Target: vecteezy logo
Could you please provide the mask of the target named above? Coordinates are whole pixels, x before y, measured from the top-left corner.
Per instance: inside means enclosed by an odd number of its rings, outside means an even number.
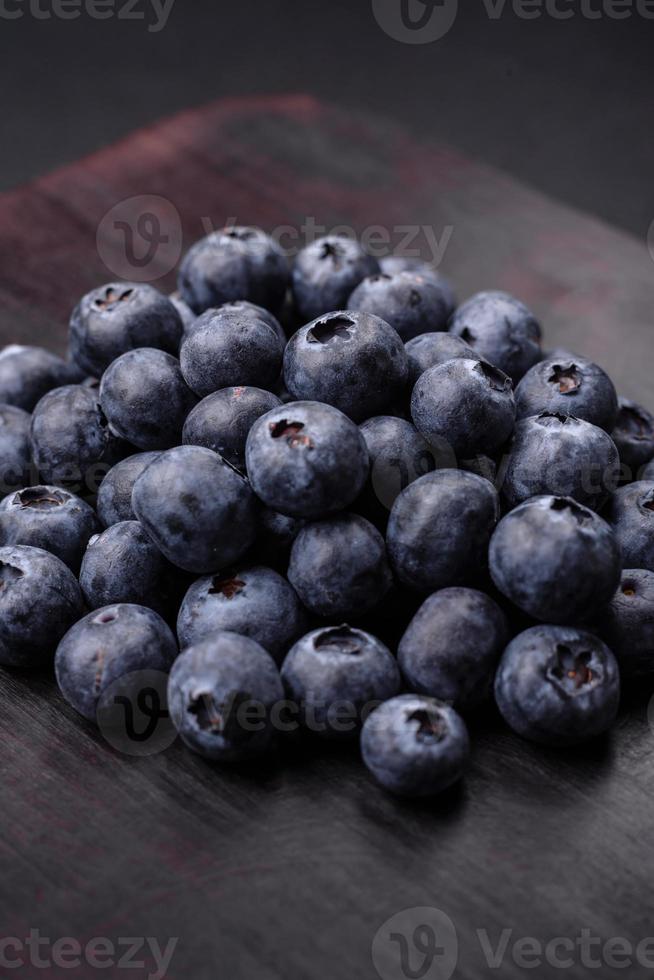
[[[403,910],[390,918],[377,931],[372,943],[372,958],[375,969],[382,980],[450,980],[456,968],[458,957],[458,938],[453,922],[443,911],[432,907],[417,907]]]
[[[147,756],[163,751],[171,745],[176,737],[176,732],[169,715],[167,701],[167,673],[155,670],[141,670],[131,672],[120,677],[103,691],[97,709],[97,724],[104,738],[116,749],[126,755]]]
[[[398,41],[410,44],[422,44],[431,43],[445,36],[454,24],[458,10],[458,0],[372,0],[373,13],[379,25],[389,36]]]
[[[99,256],[109,271],[121,279],[140,282],[150,282],[170,272],[178,263],[182,250],[182,229],[179,213],[172,203],[165,198],[155,195],[140,195],[120,201],[105,214],[98,226],[96,241]]]

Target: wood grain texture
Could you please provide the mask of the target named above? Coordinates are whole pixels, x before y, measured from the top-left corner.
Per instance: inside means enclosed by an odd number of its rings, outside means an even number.
[[[488,969],[476,930],[486,929],[494,946],[506,928],[513,937],[577,937],[584,927],[604,940],[619,936],[634,942],[654,934],[650,900],[653,860],[654,735],[647,722],[647,691],[631,697],[611,738],[585,749],[555,753],[531,747],[510,735],[492,715],[473,720],[473,765],[464,785],[436,802],[410,806],[394,800],[371,783],[353,751],[287,749],[252,773],[214,768],[175,745],[160,755],[137,760],[115,752],[64,704],[48,675],[33,677],[4,671],[0,677],[2,936],[25,936],[31,927],[50,937],[138,936],[179,937],[169,978],[316,978],[375,977],[370,944],[386,918],[407,907],[436,906],[453,920],[460,940],[456,978],[616,976],[610,964],[591,970],[578,959],[564,971],[547,965],[526,972],[508,953],[499,972]],[[171,289],[170,258],[203,233],[203,224],[218,227],[228,218],[263,226],[298,225],[308,216],[329,227],[345,222],[359,231],[370,226],[428,225],[440,237],[447,226],[454,228],[442,267],[463,296],[487,286],[513,290],[541,314],[550,346],[564,344],[604,363],[626,395],[654,403],[651,379],[654,264],[644,244],[560,205],[445,147],[420,145],[395,126],[297,97],[229,100],[174,118],[0,199],[0,338],[64,348],[68,313],[82,291],[108,279],[123,259],[123,236],[103,218],[119,201],[138,195],[160,195],[161,216],[179,214],[181,235],[163,221],[172,239],[155,259],[156,282]],[[89,979],[96,971],[83,967],[35,974]],[[652,971],[634,965],[629,977],[650,976]],[[123,976],[126,970],[108,969],[98,975]]]

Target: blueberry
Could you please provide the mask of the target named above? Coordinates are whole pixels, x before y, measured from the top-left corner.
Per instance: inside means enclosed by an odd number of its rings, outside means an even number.
[[[295,305],[299,316],[306,322],[332,311],[345,308],[349,295],[365,277],[379,272],[379,264],[375,258],[367,254],[361,245],[353,239],[344,236],[328,235],[309,244],[299,252],[292,269],[292,286]]]
[[[523,419],[517,423],[503,468],[502,495],[510,508],[533,496],[548,494],[569,496],[594,509],[599,509],[619,483],[620,463],[617,450],[612,440],[605,431],[590,423],[573,417],[545,412],[537,416]]]
[[[93,290],[85,295],[73,311],[70,322],[70,352],[75,363],[89,375],[99,378],[110,363],[124,353],[135,348],[154,347],[176,355],[183,332],[182,319],[172,302],[151,285],[143,283],[111,283]]]
[[[16,406],[26,411],[31,412],[39,400],[49,391],[55,388],[81,381],[82,375],[76,366],[39,347],[16,345],[10,345],[0,349],[0,403]]]
[[[255,501],[247,481],[218,455],[204,447],[184,446],[165,451],[147,467],[135,482],[132,497],[132,505],[136,516],[162,554],[181,569],[199,574],[212,573],[236,561],[248,550],[255,536]]]
[[[616,536],[606,522],[591,510],[569,497],[541,496],[525,501],[501,520],[492,538],[489,553],[490,571],[496,587],[520,609],[533,618],[557,624],[572,624],[587,621],[602,604],[609,601],[619,581],[621,566],[620,550]]]
[[[599,623],[599,632],[614,653],[624,676],[641,677],[654,673],[654,571],[646,569],[624,569],[618,589],[601,616]]]
[[[640,405],[628,399],[620,398],[618,402],[618,416],[612,433],[612,437],[618,449],[623,466],[628,469],[627,477],[636,479],[639,469],[650,461],[654,456],[654,416]]]
[[[391,512],[387,534],[387,545],[392,567],[401,582],[414,591],[428,593],[444,587],[475,582],[486,567],[488,543],[499,516],[498,493],[489,481],[472,473],[451,469],[443,469],[421,477],[399,495]]]
[[[196,243],[184,257],[179,272],[178,283],[182,298],[197,314],[231,301],[246,300],[276,313],[281,308],[289,282],[288,262],[281,248],[272,238],[259,229],[246,227],[228,227],[212,233]]]
[[[219,631],[228,631],[247,636],[256,641],[279,663],[295,640],[306,628],[306,616],[296,594],[285,578],[272,569],[261,566],[246,566],[213,576],[199,579],[189,589],[180,608],[177,625],[178,638],[182,648],[196,644]]]
[[[619,704],[620,684],[618,667],[614,656],[601,640],[589,633],[570,627],[539,625],[526,630],[512,641],[503,654],[495,680],[495,695],[499,709],[508,725],[520,735],[535,742],[556,747],[573,745],[598,735],[607,730],[615,720]]]
[[[390,275],[382,273],[367,277],[356,287],[345,305],[347,309],[375,314],[391,325],[405,342],[428,331],[446,331],[450,310],[447,296],[432,277],[406,271]]]
[[[42,480],[47,484],[64,485],[94,491],[106,473],[124,453],[125,445],[112,430],[101,408],[97,390],[80,384],[56,389],[43,396],[34,410],[31,423],[31,445],[33,460]]]
[[[137,448],[148,451],[173,447],[179,444],[185,419],[197,402],[196,397],[187,386],[182,375],[179,361],[168,353],[152,348],[141,348],[126,352],[114,361],[103,374],[100,387],[100,405],[114,432]]]
[[[289,391],[295,398],[321,401],[333,405],[358,422],[380,413],[404,392],[408,374],[408,364],[405,350],[398,333],[382,319],[372,314],[346,311],[330,313],[300,329],[289,341],[284,356],[284,380]]]
[[[407,354],[409,372],[408,379],[410,387],[414,386],[419,377],[428,369],[455,359],[481,360],[474,350],[461,339],[449,333],[437,332],[427,332],[413,338],[404,345]]]
[[[70,570],[54,555],[37,548],[22,546],[0,547],[0,664],[14,667],[35,667],[47,662],[58,642],[83,611],[83,600],[77,581]]]
[[[229,632],[219,632],[186,650],[174,662],[169,678],[168,701],[171,718],[183,741],[190,749],[212,760],[222,762],[238,762],[247,760],[270,748],[275,733],[273,710],[282,703],[284,693],[278,670],[271,656],[251,638]]]
[[[135,514],[132,507],[132,494],[134,483],[149,464],[159,456],[160,452],[154,451],[132,455],[119,462],[109,470],[101,483],[98,491],[96,508],[99,519],[105,528],[121,522],[135,520]]]
[[[6,404],[0,404],[0,498],[6,494],[32,483],[30,442],[29,435],[31,419],[30,414],[17,407]]]
[[[448,308],[448,317],[453,313],[456,306],[456,298],[453,287],[449,280],[427,262],[418,258],[398,255],[391,255],[380,258],[379,263],[381,272],[387,275],[394,275],[401,272],[408,272],[418,274],[423,277],[429,277],[438,285],[446,300]]]
[[[397,694],[400,688],[400,674],[395,660],[388,649],[376,638],[362,630],[343,625],[338,627],[326,627],[311,632],[298,641],[289,652],[282,666],[282,678],[287,693],[299,712],[300,723],[313,733],[326,738],[341,738],[355,736],[367,714],[379,703]]]
[[[355,500],[365,483],[369,465],[365,442],[358,428],[342,413],[331,406],[313,402],[295,402],[274,409],[258,419],[251,428],[246,445],[246,462],[248,475],[255,493],[268,507],[292,517],[309,518],[323,517],[345,508]]]
[[[379,416],[368,420],[360,426],[370,457],[370,476],[363,495],[357,503],[358,509],[376,523],[385,524],[388,518],[388,514],[399,493],[415,480],[436,468],[437,462],[434,453],[410,422],[393,416]],[[438,466],[456,464],[454,459],[444,460],[439,457]]]
[[[298,534],[291,549],[288,577],[304,604],[310,611],[320,616],[341,618],[364,615],[380,603],[392,585],[392,578],[386,555],[384,540],[375,527],[362,517],[352,514],[342,514],[327,520],[307,524]]]
[[[481,454],[492,455],[499,449],[512,433],[515,417],[515,404],[510,378],[487,363],[464,359],[455,359],[429,369],[419,377],[414,387],[411,402],[411,415],[416,428],[433,447],[449,447],[457,457],[465,459]]]
[[[407,686],[411,691],[436,697],[451,704],[459,711],[469,711],[483,702],[491,691],[495,670],[509,637],[507,620],[501,609],[490,597],[479,591],[467,588],[448,588],[439,591],[427,598],[410,623],[399,644],[398,662]]]
[[[180,349],[180,362],[183,375],[190,388],[201,397],[231,386],[255,386],[269,389],[274,386],[280,374],[284,347],[282,341],[265,320],[248,315],[236,316],[223,308],[219,310],[209,309],[199,317],[190,333],[186,335]]]
[[[175,291],[169,295],[169,299],[177,311],[182,321],[184,333],[188,332],[192,327],[197,317],[195,313],[181,297],[179,291]]]
[[[241,386],[222,389],[207,396],[189,414],[184,425],[182,440],[184,444],[203,446],[217,452],[230,463],[241,470],[245,468],[245,449],[247,437],[255,421],[263,415],[281,405],[280,399],[270,392],[259,388]]]
[[[520,381],[515,393],[518,419],[546,412],[571,415],[595,424],[610,433],[615,425],[618,405],[615,389],[610,379],[599,366],[582,357],[561,357],[554,355],[533,366]]]
[[[55,674],[60,691],[67,702],[81,715],[90,721],[95,721],[98,708],[105,690],[125,675],[147,670],[159,671],[167,673],[177,654],[177,647],[173,634],[158,614],[152,610],[136,604],[113,604],[92,612],[81,619],[67,632],[57,647],[55,658]]]
[[[278,337],[281,343],[285,346],[287,339],[285,331],[276,316],[268,310],[261,306],[244,300],[239,300],[226,303],[219,307],[221,313],[225,316],[231,316],[240,322],[244,319],[259,320],[263,320],[275,333]]]
[[[167,618],[169,610],[168,584],[172,569],[137,521],[126,521],[114,524],[102,533],[91,538],[82,562],[79,580],[86,603],[91,610],[118,603],[130,603],[146,606]]]
[[[99,527],[95,513],[87,503],[63,489],[51,486],[36,486],[18,491],[7,496],[0,504],[0,545],[24,545],[41,549],[55,555],[76,574],[89,540]]]
[[[363,761],[374,777],[384,788],[397,795],[407,797],[423,797],[436,794],[446,789],[461,778],[469,761],[470,743],[465,723],[453,708],[433,698],[406,693],[387,701],[371,714],[364,725],[361,736],[361,746]]]
[[[504,292],[489,291],[476,294],[456,310],[450,323],[450,331],[472,347],[483,358],[504,372],[516,383],[541,359],[541,328],[531,311],[520,301]]]
[[[654,571],[654,479],[649,481],[644,480],[632,483],[617,490],[609,500],[606,516],[613,528],[622,552],[624,566],[630,568],[642,568]]]

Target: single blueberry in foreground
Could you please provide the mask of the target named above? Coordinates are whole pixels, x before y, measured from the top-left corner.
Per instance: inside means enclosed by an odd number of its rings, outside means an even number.
[[[504,653],[496,676],[495,695],[499,709],[508,725],[521,736],[541,744],[561,747],[576,744],[605,732],[615,721],[619,704],[620,688],[619,670],[614,656],[601,640],[589,633],[574,628],[541,625],[528,629],[513,640]]]
[[[278,670],[271,656],[255,640],[230,632],[219,632],[182,652],[173,665],[168,684],[168,701],[171,718],[183,741],[190,749],[212,760],[223,762],[239,762],[247,760],[270,748],[275,733],[273,709],[281,707],[284,693]]]
[[[326,627],[311,632],[298,641],[289,652],[282,666],[282,678],[288,695],[298,711],[301,724],[310,732],[326,738],[348,738],[356,735],[367,714],[379,703],[397,694],[400,688],[400,674],[395,660],[388,649],[376,638],[362,630],[343,625],[336,627]]]
[[[389,699],[367,718],[361,734],[361,748],[363,761],[374,777],[384,788],[397,795],[408,797],[422,797],[434,795],[446,789],[461,778],[469,761],[470,743],[465,723],[453,708],[433,698],[410,693]]]

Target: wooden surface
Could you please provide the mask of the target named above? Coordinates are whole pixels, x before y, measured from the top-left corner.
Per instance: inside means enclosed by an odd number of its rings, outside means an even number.
[[[370,782],[353,752],[292,750],[249,773],[213,768],[175,744],[164,753],[140,759],[116,753],[63,703],[49,678],[3,672],[0,678],[1,936],[25,937],[32,928],[51,938],[156,936],[161,944],[179,937],[168,977],[336,980],[377,976],[370,954],[374,935],[387,918],[406,908],[435,907],[451,918],[459,938],[456,978],[616,976],[610,961],[593,970],[575,953],[572,967],[525,970],[511,955],[511,945],[523,936],[577,938],[584,928],[604,941],[620,936],[635,943],[652,935],[654,735],[647,722],[647,691],[630,699],[611,738],[589,748],[555,753],[535,748],[511,736],[492,715],[475,720],[473,763],[464,785],[436,802],[412,806],[396,801]],[[83,291],[112,277],[100,255],[116,270],[124,239],[103,216],[123,198],[158,194],[162,217],[180,214],[184,245],[230,218],[268,228],[299,223],[309,215],[324,225],[429,225],[440,239],[446,225],[454,229],[442,266],[463,296],[483,287],[513,290],[541,314],[550,346],[564,344],[604,363],[625,394],[654,403],[651,379],[654,264],[645,245],[548,199],[446,148],[421,145],[390,125],[291,97],[226,101],[176,118],[0,199],[0,339],[39,342],[64,350],[68,311]],[[484,958],[477,930],[486,930],[494,947],[505,930],[513,930],[502,968],[492,972]],[[169,266],[181,244],[171,223],[169,244],[153,261],[165,287],[173,287]],[[0,967],[0,975],[93,977],[97,971],[83,968],[15,971]],[[384,980],[395,980],[391,941],[377,958]],[[98,976],[147,976],[151,965],[141,970],[104,969]],[[636,966],[622,975],[650,977],[652,970]],[[426,977],[444,980],[437,959]]]

